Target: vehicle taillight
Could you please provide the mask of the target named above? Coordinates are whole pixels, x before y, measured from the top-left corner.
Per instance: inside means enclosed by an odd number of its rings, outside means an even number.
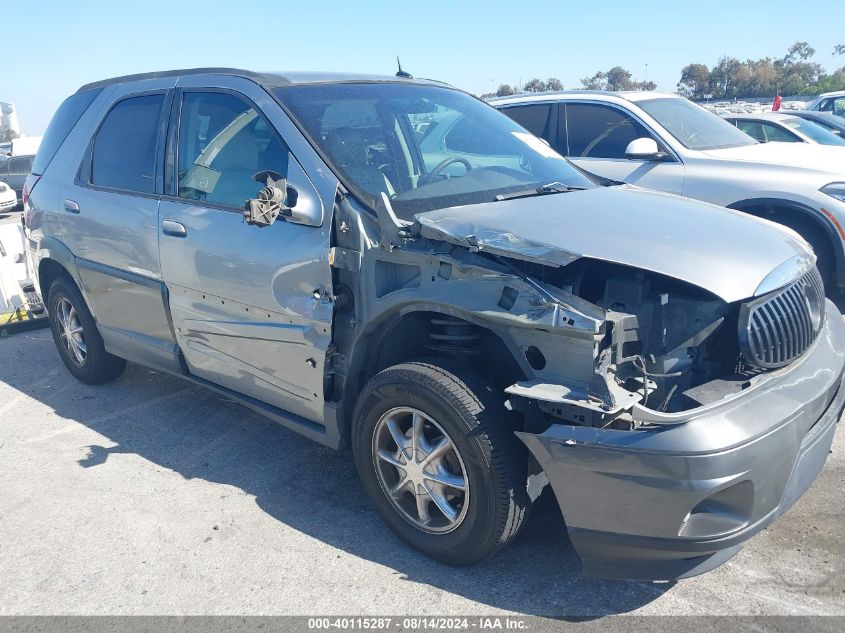
[[[28,201],[30,194],[32,190],[40,178],[40,175],[30,174],[26,177],[22,193],[22,202],[25,206]]]
[[[23,208],[22,221],[26,227],[28,224],[28,217],[30,213],[30,209],[28,203],[31,193],[41,176],[34,174],[30,174],[26,177],[22,192],[22,202],[24,209]]]

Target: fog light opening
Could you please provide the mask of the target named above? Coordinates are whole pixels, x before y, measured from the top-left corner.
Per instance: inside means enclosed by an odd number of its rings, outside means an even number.
[[[537,347],[532,345],[526,348],[524,354],[526,360],[532,369],[539,371],[545,368],[546,364],[546,360],[543,354]]]
[[[748,525],[753,507],[754,489],[751,481],[742,481],[713,494],[700,502],[685,516],[679,527],[679,536],[712,537],[724,535],[739,530]]]

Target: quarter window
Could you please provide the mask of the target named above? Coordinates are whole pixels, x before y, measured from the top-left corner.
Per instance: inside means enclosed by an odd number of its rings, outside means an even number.
[[[568,139],[568,155],[575,157],[590,157],[616,159],[624,159],[627,146],[634,139],[651,136],[642,124],[618,109],[601,105],[573,103],[567,103],[566,108]]]
[[[35,161],[32,167],[32,172],[36,174],[42,174],[68,135],[95,98],[101,93],[103,89],[96,89],[75,94],[65,100],[59,107],[49,125],[40,144]]]
[[[552,107],[551,104],[534,104],[536,105],[518,106],[505,108],[501,110],[513,120],[536,136],[549,140],[549,133],[550,115]]]
[[[244,100],[229,93],[197,92],[185,94],[182,101],[178,147],[178,197],[242,208],[247,200],[253,198],[266,183],[255,181],[254,176],[260,172],[270,171],[286,177],[288,164],[288,149],[278,138],[269,124],[256,109]]]
[[[103,121],[94,141],[91,170],[91,182],[98,186],[145,193],[154,193],[155,187],[156,147],[161,114],[164,98],[164,94],[152,94],[124,99],[114,106]]]

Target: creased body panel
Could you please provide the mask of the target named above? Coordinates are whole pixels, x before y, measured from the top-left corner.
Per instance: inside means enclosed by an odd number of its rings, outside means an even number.
[[[797,254],[812,257],[805,244],[795,233],[766,221],[697,201],[629,186],[618,186],[487,203],[428,212],[416,216],[423,237],[443,240],[496,254],[560,267],[582,257],[617,263],[659,273],[694,284],[729,302],[751,297],[770,272]]]
[[[328,229],[278,222],[262,228],[245,224],[239,213],[178,202],[162,201],[162,218],[173,219],[186,227],[186,237],[161,236],[162,269],[170,296],[170,305],[177,339],[192,374],[317,422],[322,420],[325,354],[331,339],[332,305],[322,293],[331,291],[331,280],[328,262]]]

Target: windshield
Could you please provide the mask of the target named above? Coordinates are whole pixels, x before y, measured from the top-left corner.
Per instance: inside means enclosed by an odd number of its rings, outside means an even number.
[[[440,208],[494,201],[497,196],[520,191],[532,192],[552,182],[563,192],[568,187],[591,188],[596,184],[547,145],[503,114],[465,93],[436,86],[376,82],[289,86],[275,89],[275,94],[319,148],[342,179],[358,197],[373,207],[382,192],[387,194],[399,218],[410,219],[414,214]]]
[[[819,144],[845,146],[845,139],[837,135],[820,125],[812,121],[798,118],[793,118],[783,121],[786,126],[799,132]]]
[[[660,124],[686,148],[694,150],[713,150],[756,144],[755,140],[715,114],[685,99],[680,98],[664,97],[637,101],[636,104]]]

